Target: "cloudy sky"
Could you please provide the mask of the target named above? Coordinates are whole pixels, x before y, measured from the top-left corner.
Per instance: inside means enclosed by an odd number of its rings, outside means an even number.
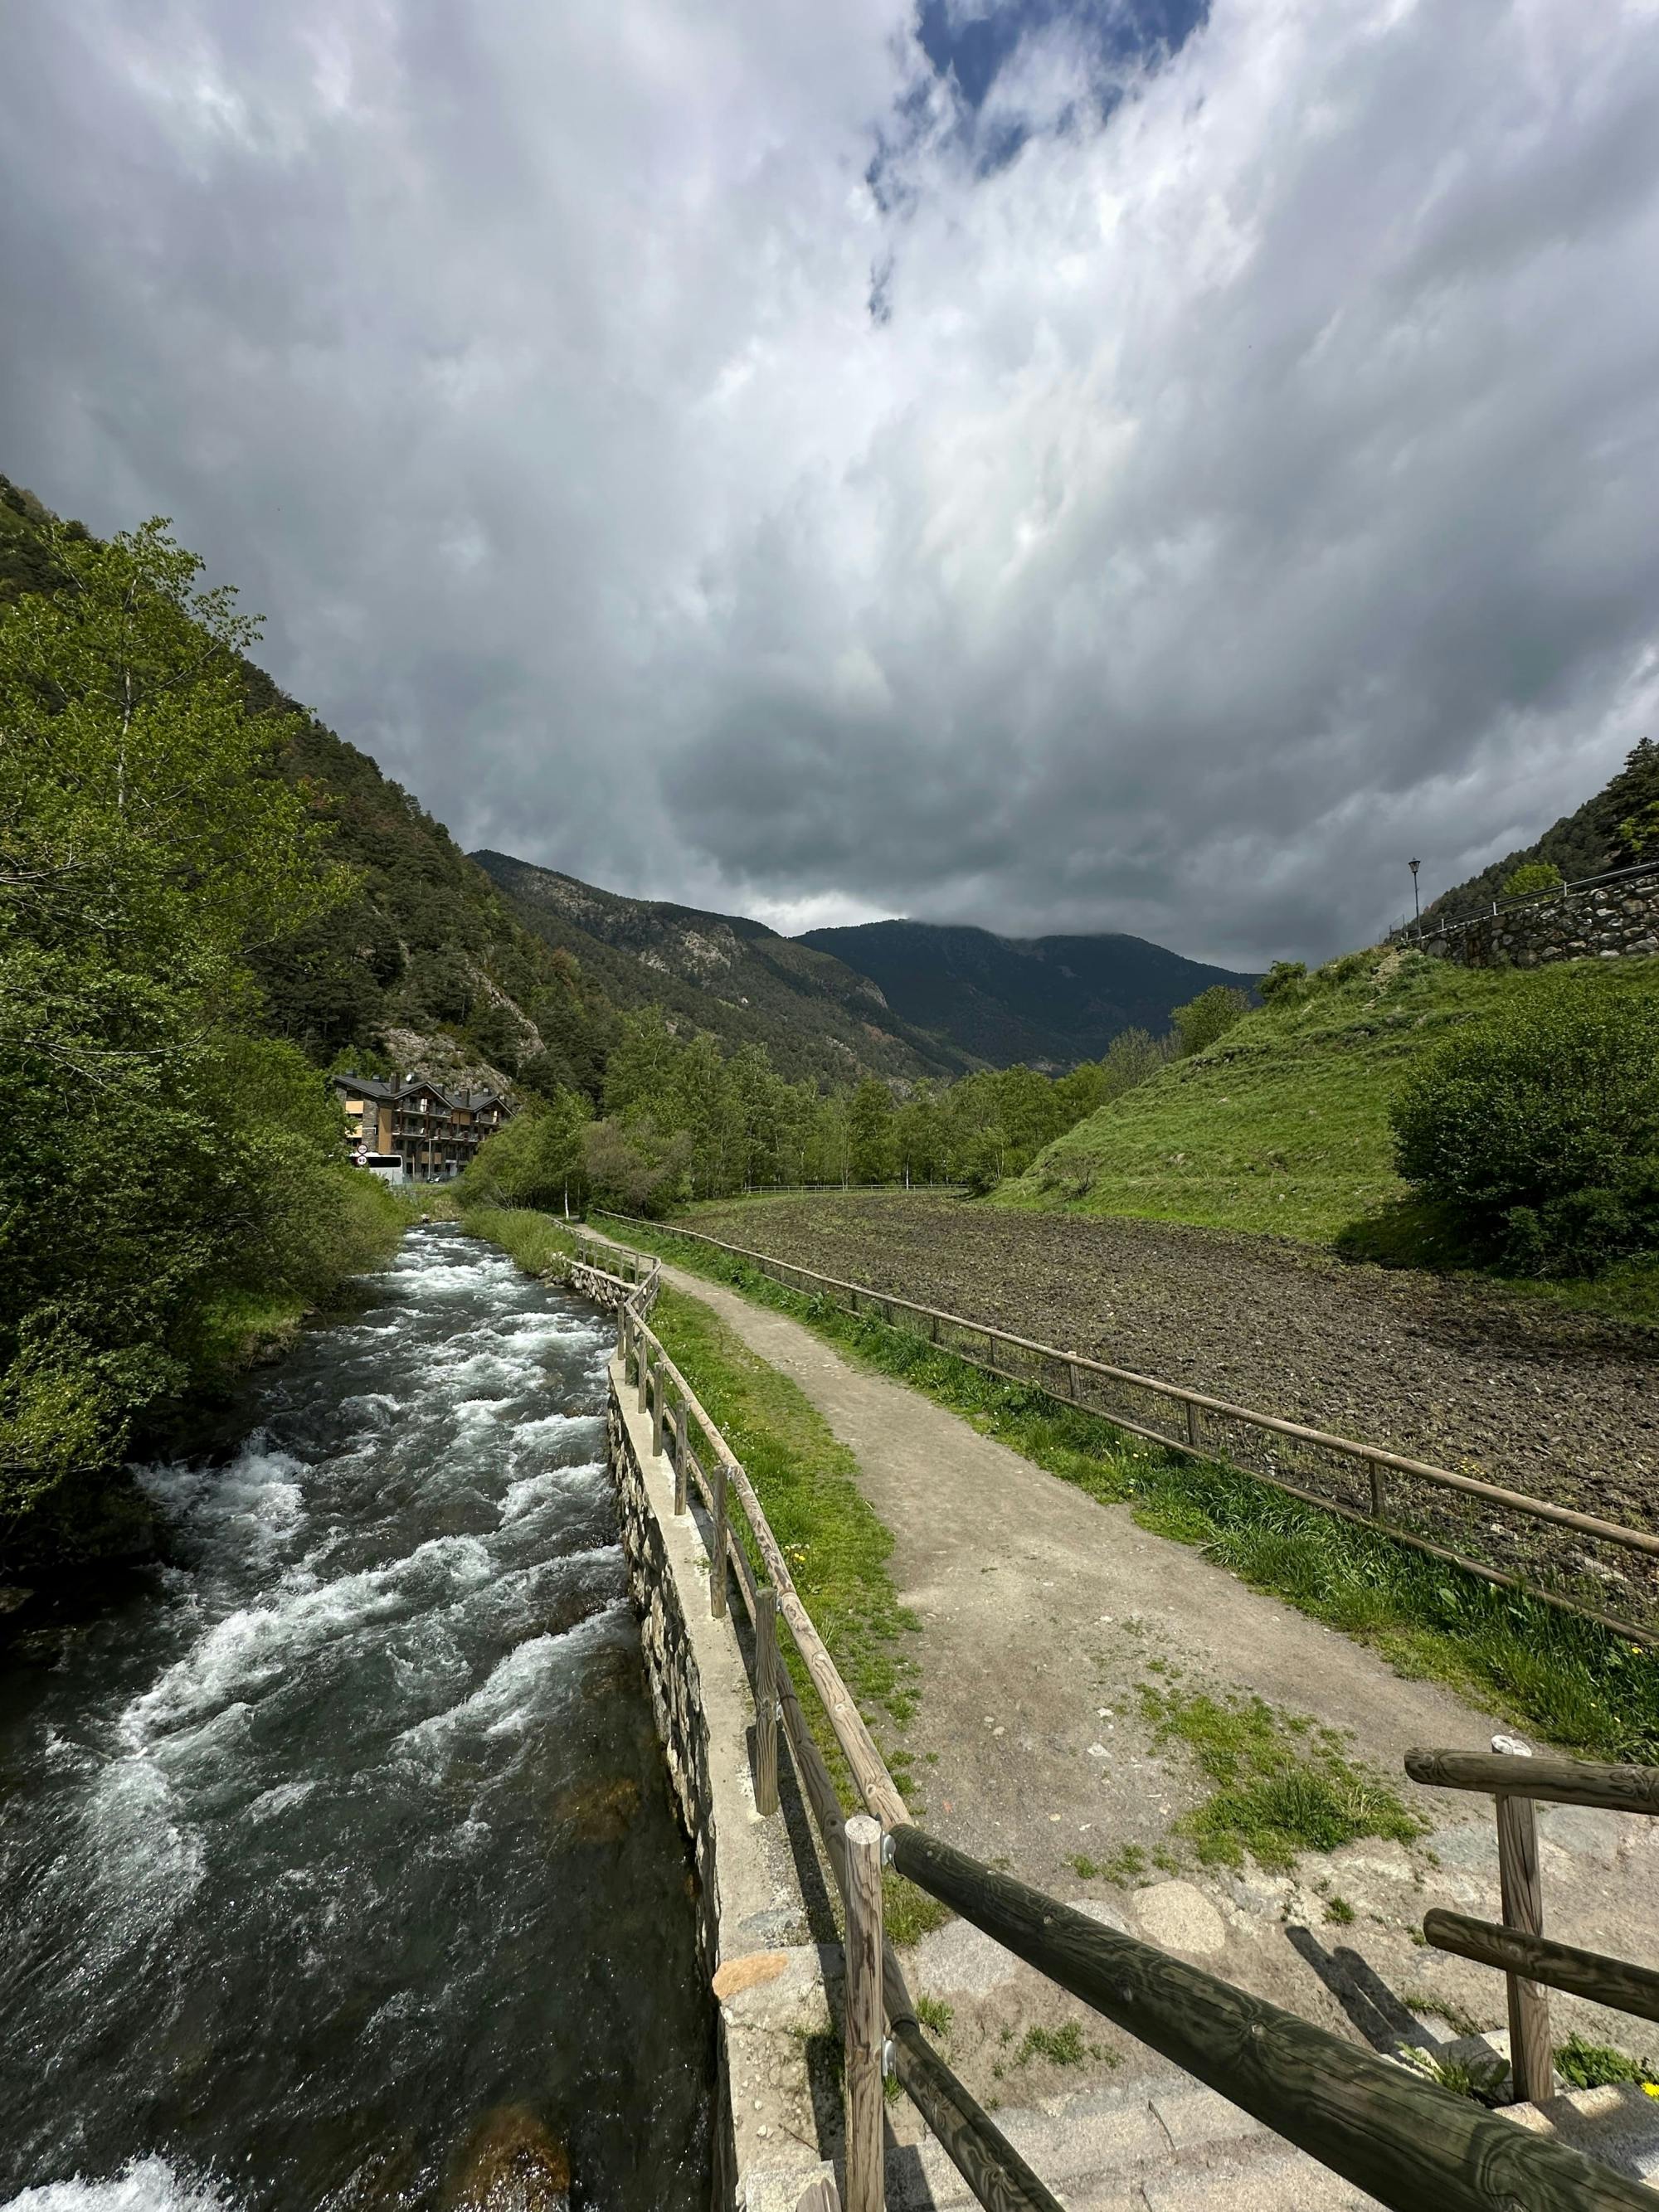
[[[1596,787],[1659,713],[1659,8],[1648,0],[33,0],[8,10],[0,134],[0,468],[100,531],[160,511],[267,616],[266,661],[472,845],[490,844],[620,889],[758,913],[783,927],[898,912],[1006,929],[1124,928],[1238,966],[1365,941],[1409,903],[1408,855],[1435,889],[1532,835]]]

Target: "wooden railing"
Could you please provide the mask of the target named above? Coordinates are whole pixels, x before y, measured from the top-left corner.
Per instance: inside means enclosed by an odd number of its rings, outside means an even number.
[[[1553,2094],[1553,2074],[1546,1984],[1650,2021],[1659,2019],[1659,1972],[1552,1941],[1543,1936],[1543,1898],[1534,1804],[1541,1801],[1648,1815],[1659,1814],[1659,1770],[1537,1756],[1516,1739],[1497,1736],[1491,1754],[1417,1749],[1407,1753],[1405,1767],[1411,1778],[1425,1784],[1490,1793],[1496,1800],[1502,1924],[1443,1911],[1430,1911],[1422,1924],[1427,1943],[1502,1970],[1506,1976],[1511,2068],[1518,2097],[1537,2103]]]
[[[675,1225],[646,1223],[606,1211],[604,1217],[703,1245],[755,1267],[787,1289],[825,1297],[854,1314],[872,1314],[1000,1380],[1033,1388],[1169,1449],[1227,1468],[1499,1586],[1519,1589],[1558,1609],[1580,1615],[1631,1640],[1659,1650],[1659,1534],[1291,1420],[1245,1407],[1206,1393],[1018,1336],[1012,1332]],[[1486,1517],[1496,1510],[1560,1543],[1559,1531],[1577,1537],[1578,1561],[1560,1561],[1534,1536],[1504,1535]],[[1620,1588],[1651,1616],[1645,1621],[1612,1613],[1600,1601],[1605,1589]],[[1538,1565],[1555,1566],[1571,1586],[1553,1588],[1536,1578]],[[1510,1561],[1501,1566],[1468,1550],[1470,1540],[1482,1541]],[[1396,1508],[1402,1498],[1435,1536],[1404,1524]],[[1240,1438],[1271,1439],[1270,1449],[1254,1455]],[[1316,1480],[1346,1487],[1347,1496],[1310,1486]],[[1449,1533],[1462,1540],[1450,1544],[1435,1539]]]
[[[753,1628],[757,1809],[778,1812],[777,1729],[781,1722],[793,1772],[843,1904],[846,1967],[843,2003],[846,2115],[844,2212],[881,2212],[885,2203],[883,2074],[890,2071],[917,2108],[981,2204],[998,2212],[1061,2212],[1061,2207],[922,2033],[902,1971],[883,1928],[881,1869],[886,1863],[1066,1988],[1328,2166],[1401,2212],[1433,2206],[1449,2212],[1641,2212],[1652,2198],[1621,2177],[1137,1939],[1116,1932],[920,1831],[804,1604],[746,1472],[640,1309],[659,1279],[641,1255],[603,1240],[587,1240],[578,1264],[627,1287],[617,1316],[621,1382],[650,1420],[650,1455],[672,1459],[676,1516],[699,1498],[708,1516],[710,1613],[724,1616],[733,1580]],[[866,1810],[848,1817],[778,1649],[777,1622],[785,1623]]]

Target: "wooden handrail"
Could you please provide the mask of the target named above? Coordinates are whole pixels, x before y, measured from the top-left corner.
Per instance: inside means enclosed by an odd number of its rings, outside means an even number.
[[[1559,1757],[1533,1755],[1523,1759],[1504,1754],[1414,1748],[1405,1754],[1405,1771],[1413,1780],[1429,1786],[1478,1791],[1498,1796],[1511,1795],[1537,1800],[1648,1815],[1659,1814],[1659,1768],[1582,1762]]]
[[[1006,1381],[1018,1381],[1066,1404],[1082,1406],[1122,1431],[1188,1456],[1211,1460],[1338,1517],[1378,1530],[1393,1540],[1500,1588],[1515,1589],[1559,1612],[1586,1620],[1646,1649],[1659,1650],[1659,1629],[1636,1623],[1421,1535],[1385,1516],[1381,1485],[1384,1471],[1401,1473],[1544,1522],[1561,1525],[1650,1557],[1659,1555],[1659,1534],[1592,1516],[1373,1446],[1249,1409],[1189,1389],[1015,1336],[1007,1331],[829,1275],[690,1230],[598,1209],[611,1218],[701,1243],[754,1265],[797,1289],[817,1285],[847,1295],[855,1313],[860,1297],[878,1302],[890,1323],[894,1309],[902,1309],[928,1323],[929,1341],[938,1346],[940,1324],[986,1338],[993,1353],[988,1364],[957,1346],[944,1346],[951,1356]],[[1241,1463],[1200,1437],[1198,1416],[1202,1410],[1354,1459],[1369,1468],[1371,1500],[1370,1513],[1288,1480],[1276,1470]],[[1087,1407],[1078,1395],[1077,1376],[1085,1371],[1167,1396],[1185,1407],[1184,1436],[1141,1422],[1115,1408]],[[1005,1343],[1066,1369],[1070,1389],[1064,1393],[1040,1376],[1015,1375],[994,1363],[994,1345]]]
[[[1659,2021],[1659,1972],[1539,1936],[1437,1908],[1425,1914],[1422,1928],[1426,1942],[1436,1948],[1650,2021]]]
[[[608,1217],[707,1244],[739,1258],[776,1268],[935,1321],[975,1333],[1049,1360],[1161,1395],[1185,1405],[1442,1486],[1658,1558],[1659,1534],[1611,1522],[1378,1447],[1236,1404],[1182,1385],[1024,1338],[1012,1332],[813,1270],[678,1225],[651,1223],[599,1208]]]
[[[884,2008],[894,2040],[895,2070],[899,2081],[987,2212],[1062,2212],[1060,2205],[953,2072],[927,2043],[919,2027],[915,2006],[890,1941],[883,1938],[882,1972]],[[794,1771],[820,1836],[830,1873],[844,1901],[847,1891],[845,1820],[835,1785],[787,1672],[780,1669],[775,1680],[779,1708]],[[740,1545],[728,1532],[728,1559],[752,1626],[759,1632],[761,1585]],[[695,1454],[688,1451],[686,1465],[706,1504],[710,1502],[709,1488]]]
[[[701,1424],[726,1474],[728,1488],[740,1504],[776,1595],[779,1614],[786,1620],[867,1809],[888,1828],[909,1820],[910,1814],[857,1706],[797,1591],[788,1565],[748,1477],[714,1420],[649,1325],[636,1316],[634,1326],[640,1341],[653,1347],[657,1357],[659,1389],[665,1381],[672,1384],[686,1411]]]
[[[1528,2212],[1638,2212],[1653,2202],[1645,2189],[1553,2140],[1534,2135],[1468,2100],[1143,1942],[1115,1931],[911,1826],[891,1838],[896,1869],[1062,1986],[1334,2172],[1400,2212],[1494,2212],[1497,2207],[1525,2207]]]

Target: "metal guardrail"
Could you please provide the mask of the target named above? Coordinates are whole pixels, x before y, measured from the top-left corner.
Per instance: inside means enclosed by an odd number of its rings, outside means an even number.
[[[1484,903],[1482,911],[1436,922],[1430,915],[1404,918],[1389,933],[1391,941],[1415,944],[1428,939],[1460,934],[1504,916],[1583,892],[1644,879],[1659,874],[1659,860],[1652,860],[1547,887],[1538,891],[1499,897]]]
[[[1659,1613],[1659,1534],[1589,1514],[1395,1452],[1241,1406],[1194,1389],[1036,1342],[1003,1329],[808,1268],[688,1229],[597,1209],[606,1218],[702,1244],[753,1266],[785,1287],[827,1297],[856,1315],[874,1310],[891,1327],[901,1315],[932,1345],[1006,1382],[1025,1384],[1182,1455],[1219,1464],[1498,1585],[1519,1589],[1558,1609],[1584,1617],[1631,1641],[1659,1650],[1659,1627],[1610,1612],[1581,1588],[1587,1582],[1598,1595],[1619,1583]],[[1577,1589],[1553,1589],[1536,1579],[1536,1546],[1510,1538],[1505,1566],[1472,1554],[1464,1546],[1475,1534],[1502,1555],[1501,1531],[1474,1522],[1474,1509],[1492,1509],[1544,1528],[1568,1530],[1581,1539]],[[1363,1480],[1345,1498],[1309,1486],[1333,1475],[1333,1465]],[[1285,1441],[1255,1465],[1237,1448],[1240,1434]],[[1389,1504],[1403,1496],[1432,1534],[1404,1526]],[[1176,1425],[1161,1425],[1147,1415],[1168,1406],[1177,1409]],[[1452,1498],[1469,1501],[1460,1518],[1439,1502]],[[1611,1547],[1620,1562],[1613,1566],[1590,1546]],[[982,1340],[986,1354],[976,1358],[963,1340]]]
[[[596,1239],[617,1261],[617,1272],[599,1267],[591,1243],[574,1265],[620,1291],[617,1348],[623,1386],[637,1389],[637,1411],[651,1414],[651,1455],[672,1455],[675,1515],[686,1512],[694,1486],[709,1515],[709,1609],[722,1616],[733,1577],[755,1631],[757,1809],[777,1813],[776,1733],[779,1722],[845,1910],[845,2212],[881,2212],[885,2202],[882,2074],[890,2069],[915,2104],[980,2203],[996,2212],[1062,2212],[1059,2203],[921,2033],[902,1969],[883,1929],[881,1869],[886,1862],[1032,1965],[1323,2164],[1401,2212],[1642,2212],[1648,2193],[1575,2151],[1537,2136],[1135,1938],[1117,1933],[919,1830],[799,1595],[761,1504],[739,1462],[640,1310],[660,1284],[660,1261]],[[775,1644],[777,1620],[784,1620],[868,1813],[847,1817]],[[736,1500],[760,1564],[752,1564],[731,1515]]]

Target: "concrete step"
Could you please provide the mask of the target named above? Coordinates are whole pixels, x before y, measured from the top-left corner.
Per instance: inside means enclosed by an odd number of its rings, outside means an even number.
[[[1310,2212],[1363,2212],[1374,2203],[1209,2089],[1158,2076],[1034,2108],[1005,2108],[994,2116],[1004,2134],[1070,2212],[1257,2212],[1293,2205]],[[965,2212],[976,2203],[936,2140],[930,2137],[890,2155],[887,2182],[890,2212]]]

